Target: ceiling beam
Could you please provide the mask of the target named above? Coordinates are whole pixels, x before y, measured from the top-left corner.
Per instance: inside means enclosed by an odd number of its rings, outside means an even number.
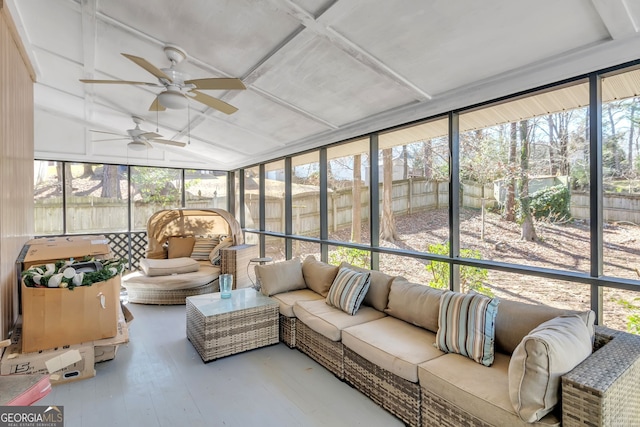
[[[638,24],[630,12],[627,3],[630,0],[591,0],[594,6],[612,38],[615,40],[620,39],[634,35],[638,32]]]
[[[268,0],[280,11],[286,13],[297,20],[307,29],[330,42],[335,47],[343,51],[348,55],[355,59],[376,73],[392,80],[402,87],[409,89],[417,101],[428,101],[433,97],[364,49],[330,26],[331,17],[340,15],[340,1],[336,1],[322,11],[318,17],[315,17],[291,0]]]

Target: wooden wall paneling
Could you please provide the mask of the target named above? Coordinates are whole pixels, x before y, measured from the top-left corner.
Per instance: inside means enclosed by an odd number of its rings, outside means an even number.
[[[33,100],[33,80],[34,74],[12,20],[3,2],[0,0],[0,336],[5,338],[18,317],[18,300],[15,262],[24,244],[33,234],[33,157],[34,153],[33,134],[34,107]]]

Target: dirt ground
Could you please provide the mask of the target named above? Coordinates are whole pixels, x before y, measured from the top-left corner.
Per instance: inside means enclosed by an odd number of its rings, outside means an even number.
[[[461,248],[479,250],[482,259],[522,265],[527,265],[589,274],[590,268],[590,253],[589,224],[585,221],[572,221],[564,224],[536,223],[537,242],[527,242],[520,239],[520,226],[516,223],[503,221],[497,213],[485,213],[484,231],[481,211],[470,209],[461,209]],[[567,281],[552,280],[526,275],[490,270],[485,284],[497,297],[542,304],[568,309],[585,310],[590,307],[590,286]],[[605,224],[603,230],[605,275],[623,278],[639,279],[640,255],[640,227],[633,224]],[[383,247],[426,252],[429,244],[446,242],[448,238],[448,210],[441,209],[434,211],[425,211],[396,218],[397,229],[400,239],[394,243],[382,242]],[[603,288],[603,306],[604,314],[601,323],[616,329],[627,330],[627,316],[640,311],[630,308],[628,303],[640,306],[640,293],[609,288]],[[380,270],[389,274],[402,276],[419,283],[427,283],[434,277],[426,268],[427,262],[406,257],[382,254],[380,258]],[[329,236],[337,240],[348,241],[350,230],[342,230]],[[366,223],[363,227],[362,241],[370,241]]]

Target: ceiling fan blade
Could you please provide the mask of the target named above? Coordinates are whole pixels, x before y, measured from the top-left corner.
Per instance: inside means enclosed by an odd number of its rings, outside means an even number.
[[[175,146],[179,147],[183,147],[186,146],[186,143],[182,142],[168,140],[162,139],[151,139],[152,142],[157,143]]]
[[[123,53],[121,54],[159,79],[165,79],[170,82],[172,82],[172,79],[159,69],[145,59],[143,58],[128,54]]]
[[[98,84],[119,84],[138,85],[142,85],[158,87],[162,87],[163,86],[156,83],[144,82],[135,81],[115,80],[101,80],[83,79],[78,80],[83,83]]]
[[[206,105],[210,107],[218,110],[226,114],[231,114],[237,111],[237,108],[223,101],[200,92],[193,90],[188,93],[194,95],[193,99]]]
[[[128,135],[126,135],[118,133],[113,132],[105,131],[90,129],[90,132],[107,134],[112,135],[120,136],[126,138],[128,138]]]
[[[235,78],[205,78],[203,79],[198,79],[188,80],[183,83],[187,84],[191,84],[195,85],[197,89],[206,90],[240,90],[247,89],[243,82],[239,79]]]
[[[144,133],[137,135],[143,138],[148,139],[162,138],[162,135],[158,134],[154,132],[144,132]]]
[[[160,104],[158,97],[156,97],[149,109],[149,111],[165,111],[166,109],[165,107]]]

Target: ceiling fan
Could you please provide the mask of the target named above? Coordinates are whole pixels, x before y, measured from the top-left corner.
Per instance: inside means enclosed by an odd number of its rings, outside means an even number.
[[[127,140],[131,140],[127,145],[131,150],[141,151],[152,147],[151,142],[173,146],[184,147],[187,143],[163,139],[162,136],[154,132],[149,132],[142,130],[139,126],[144,120],[137,116],[132,116],[136,128],[127,130],[127,134],[121,134],[105,131],[95,130],[91,130],[91,132],[113,135],[119,136],[119,138],[106,139],[95,141],[98,142],[110,141]]]
[[[188,74],[176,69],[176,66],[186,58],[186,53],[178,47],[173,45],[165,45],[164,51],[171,64],[169,68],[158,68],[143,58],[123,53],[122,55],[150,73],[158,79],[158,83],[120,80],[103,80],[79,79],[82,83],[105,84],[118,84],[141,85],[157,87],[163,87],[164,91],[159,94],[150,106],[149,111],[163,111],[167,108],[174,109],[182,109],[187,107],[189,99],[196,101],[227,114],[231,114],[237,111],[237,108],[221,100],[199,91],[202,90],[241,90],[246,88],[242,81],[236,78],[214,78],[192,79]]]

